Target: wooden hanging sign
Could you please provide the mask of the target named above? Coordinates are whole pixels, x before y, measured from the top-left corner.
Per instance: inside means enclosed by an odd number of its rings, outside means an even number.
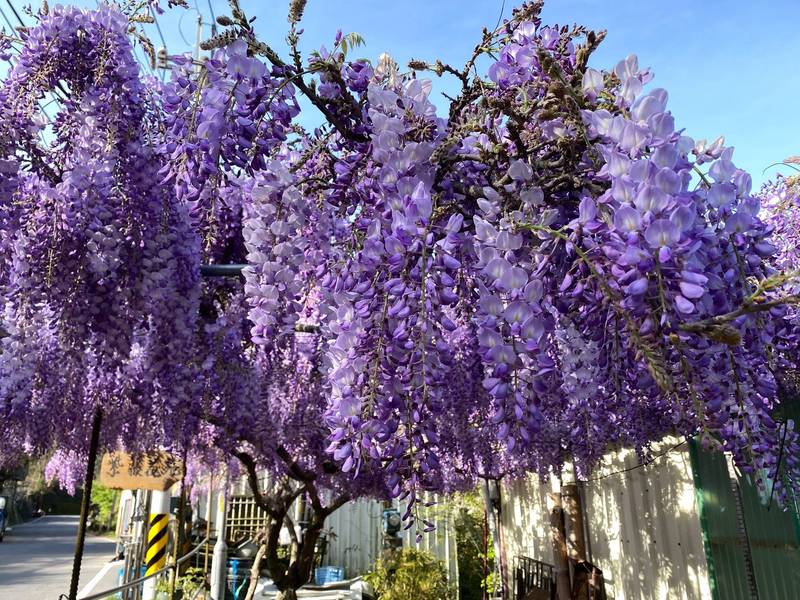
[[[181,459],[171,454],[161,451],[146,452],[131,454],[124,452],[111,452],[104,455],[101,463],[100,482],[108,488],[118,489],[166,491],[181,479]]]

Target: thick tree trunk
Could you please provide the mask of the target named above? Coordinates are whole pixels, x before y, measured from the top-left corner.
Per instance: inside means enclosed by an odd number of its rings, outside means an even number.
[[[296,600],[298,589],[309,581],[314,564],[316,543],[323,529],[326,518],[350,499],[347,495],[340,496],[331,501],[327,506],[323,506],[321,497],[314,484],[314,474],[305,471],[291,459],[284,449],[282,453],[288,455],[284,459],[295,481],[288,478],[266,495],[260,490],[255,460],[245,452],[234,453],[245,467],[248,477],[248,482],[257,505],[269,514],[266,539],[263,544],[263,557],[266,561],[272,580],[279,591],[278,600]],[[298,540],[293,528],[294,524],[288,514],[295,500],[303,493],[308,493],[314,511],[302,541]],[[288,569],[284,567],[278,556],[280,532],[285,522],[292,529],[291,533],[293,546]],[[248,598],[252,598],[250,590],[248,590]]]
[[[587,561],[586,542],[584,532],[584,517],[582,504],[577,484],[573,482],[562,486],[562,491],[563,505],[569,525],[568,547],[569,557],[574,560],[579,561]]]
[[[315,515],[312,518],[306,531],[296,559],[291,563],[288,573],[288,578],[291,583],[296,589],[309,582],[311,577],[311,573],[313,568],[316,543],[321,533],[326,515]]]
[[[286,513],[290,507],[286,507],[282,518],[271,518],[269,522],[264,553],[273,582],[280,591],[278,598],[293,599],[297,597],[297,590],[309,581],[311,571],[313,567],[314,547],[324,524],[325,517],[314,517],[301,544],[292,543],[297,549],[290,558],[289,568],[285,570],[278,558],[279,538],[281,528],[285,522]]]

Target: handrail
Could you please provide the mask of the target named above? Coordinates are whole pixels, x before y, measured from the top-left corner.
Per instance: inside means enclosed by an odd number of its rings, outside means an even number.
[[[127,589],[134,586],[138,585],[148,579],[156,577],[169,570],[175,569],[198,553],[203,546],[211,539],[207,535],[194,549],[177,560],[175,564],[170,564],[151,574],[136,579],[132,581],[117,587],[87,596],[79,598],[79,600],[105,600],[108,596]]]

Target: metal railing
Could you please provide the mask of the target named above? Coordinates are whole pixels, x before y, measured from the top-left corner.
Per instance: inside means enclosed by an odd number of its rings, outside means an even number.
[[[603,572],[596,566],[586,561],[577,561],[570,558],[570,564],[574,573],[573,594],[576,597],[582,597],[592,600],[606,600],[605,583]],[[577,574],[580,572],[583,575],[579,578]],[[582,586],[584,589],[577,589]]]
[[[515,556],[513,566],[514,600],[522,600],[535,591],[539,592],[542,598],[555,599],[555,589],[554,566],[525,556]]]
[[[128,589],[134,586],[137,586],[147,580],[160,575],[172,569],[177,570],[182,564],[190,559],[198,553],[210,538],[206,537],[191,551],[180,558],[174,564],[170,564],[159,570],[149,575],[139,578],[127,583],[105,591],[82,597],[78,600],[103,600],[109,596]]]

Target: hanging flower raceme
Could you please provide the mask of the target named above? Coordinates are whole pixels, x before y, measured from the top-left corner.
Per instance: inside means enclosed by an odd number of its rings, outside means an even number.
[[[197,308],[198,260],[197,236],[189,225],[187,211],[154,182],[161,164],[149,141],[146,95],[127,34],[127,19],[113,9],[85,10],[58,7],[25,34],[25,42],[2,83],[0,145],[8,166],[16,165],[17,172],[3,184],[16,180],[15,189],[3,196],[2,277],[6,331],[0,363],[4,388],[0,406],[6,426],[32,450],[43,450],[57,440],[62,448],[84,451],[94,408],[102,405],[107,416],[104,438],[110,445],[138,422],[182,404],[190,397],[188,363]],[[68,95],[53,123],[51,143],[38,144],[40,99],[57,88]],[[33,426],[31,417],[51,411],[45,436]],[[29,367],[24,379],[15,374],[20,363]],[[5,382],[14,380],[13,395],[5,389]],[[54,375],[50,361],[63,365]],[[143,394],[131,398],[133,388]],[[161,432],[150,427],[154,438]]]
[[[175,65],[171,79],[159,92],[165,117],[166,133],[162,149],[168,159],[162,169],[163,183],[172,185],[178,198],[189,205],[191,214],[202,232],[206,250],[222,245],[227,237],[224,229],[234,222],[236,205],[229,202],[231,188],[237,187],[236,173],[250,173],[266,169],[272,154],[287,138],[292,120],[299,112],[290,69],[268,69],[262,61],[248,54],[248,45],[246,39],[238,39],[200,64],[195,64],[189,55],[172,58]],[[232,208],[232,214],[224,214]]]
[[[797,400],[800,395],[800,359],[797,350],[797,345],[800,338],[800,309],[796,305],[776,308],[770,316],[776,321],[776,330],[772,340],[773,351],[771,368],[778,383],[778,394],[783,403],[776,416],[782,448],[779,448],[782,464],[775,465],[775,470],[763,472],[766,477],[774,481],[775,489],[780,492],[787,491],[797,497],[798,482],[800,478],[800,448],[797,425],[800,414],[797,410]],[[798,233],[800,226],[800,187],[796,176],[786,177],[779,176],[775,180],[764,185],[758,195],[762,202],[762,211],[760,215],[772,230],[770,240],[777,249],[768,262],[775,271],[773,277],[779,281],[786,280],[786,285],[777,286],[767,294],[773,303],[786,294],[800,295],[800,255],[798,251]],[[791,164],[798,160],[794,157],[786,160]]]
[[[635,92],[650,75],[639,70],[633,56],[613,69],[619,84],[606,90],[606,99],[582,114],[604,160],[597,177],[609,181],[609,190],[595,199],[583,199],[572,239],[583,245],[584,279],[596,279],[590,286],[601,293],[615,314],[616,325],[609,331],[636,352],[615,363],[635,374],[652,392],[636,401],[649,409],[646,414],[661,415],[660,428],[672,427],[688,435],[698,428],[731,452],[745,471],[756,469],[775,470],[779,445],[775,425],[770,415],[776,403],[776,383],[771,372],[769,354],[780,320],[762,313],[755,306],[759,292],[752,282],[766,280],[771,274],[764,260],[775,252],[765,223],[759,218],[760,202],[751,195],[751,177],[731,163],[732,151],[719,144],[709,152],[674,130],[674,119],[666,109],[667,93],[660,89],[641,96]],[[632,443],[641,446],[656,433],[640,424],[629,435]],[[625,114],[612,114],[611,105],[630,109]],[[594,94],[604,77],[595,77]],[[699,165],[710,164],[706,172]]]
[[[461,263],[453,256],[460,242],[459,233],[463,220],[460,216],[435,224],[437,207],[430,185],[433,173],[428,162],[437,141],[438,122],[428,96],[430,83],[413,80],[396,89],[373,85],[369,91],[372,145],[368,168],[375,180],[354,199],[363,206],[352,222],[351,234],[363,238],[360,250],[329,274],[324,283],[338,308],[327,324],[332,337],[329,355],[332,392],[328,420],[334,430],[332,436],[334,455],[345,461],[343,469],[358,472],[363,460],[381,462],[391,477],[403,479],[412,506],[418,489],[440,488],[437,422],[442,413],[442,398],[452,353],[444,334],[443,308],[456,302],[454,276]]]

